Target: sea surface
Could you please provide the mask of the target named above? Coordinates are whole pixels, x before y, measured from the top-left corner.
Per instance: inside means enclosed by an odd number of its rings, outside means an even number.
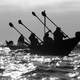
[[[7,47],[0,47],[0,80],[80,80],[80,49],[78,49],[71,51],[71,54],[70,52],[69,57],[65,56],[64,57],[50,56],[45,56],[31,55],[30,53],[26,53],[25,51],[18,49],[20,50],[13,50],[13,51],[11,50]]]

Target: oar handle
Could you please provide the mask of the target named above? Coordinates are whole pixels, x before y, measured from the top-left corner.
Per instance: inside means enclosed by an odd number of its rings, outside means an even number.
[[[41,12],[42,16],[43,16],[47,18],[49,20],[57,27],[59,27],[46,15],[45,11],[43,11]]]
[[[34,33],[32,31],[23,24],[21,20],[18,20],[18,23],[22,25],[29,31],[32,33]]]
[[[49,20],[57,27],[59,27],[55,24],[57,23],[55,23],[46,15],[45,11],[42,11],[42,15],[44,16]],[[65,36],[69,38],[69,36],[62,31],[64,34],[65,35],[67,35]]]
[[[13,28],[21,35],[22,35],[14,26],[10,21],[9,26]]]
[[[18,20],[18,23],[22,25],[29,31],[32,33],[33,33],[32,31],[23,24],[21,20]],[[35,36],[42,42],[42,41],[36,34]],[[34,34],[35,34],[36,33],[34,33]]]
[[[11,22],[10,21],[9,26],[13,28],[21,35],[22,35],[24,34],[20,33],[21,32],[17,30]],[[26,37],[24,36],[23,36],[28,43],[29,42],[29,43],[27,44],[29,45],[30,42],[28,41]]]
[[[56,27],[59,27],[55,24],[57,23],[54,23],[47,15],[46,18],[52,22]],[[61,30],[64,35],[66,35],[66,37],[68,37],[70,39],[68,35],[66,34]]]
[[[44,15],[44,36],[46,32],[46,28],[45,30],[46,26],[45,28],[46,24],[46,19],[45,15],[46,17],[45,11],[45,10],[40,13],[43,15]]]
[[[44,25],[44,22],[34,13],[36,12],[32,12],[32,14]],[[50,30],[46,25],[45,26],[48,30]],[[52,31],[51,32],[53,35]]]

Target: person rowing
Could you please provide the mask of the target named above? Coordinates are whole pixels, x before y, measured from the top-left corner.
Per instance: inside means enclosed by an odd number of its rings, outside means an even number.
[[[29,38],[29,39],[31,43],[31,48],[37,48],[40,44],[37,38],[36,39],[36,35],[33,33],[32,32]]]
[[[44,44],[45,45],[51,45],[53,41],[54,40],[50,37],[49,36],[49,32],[51,32],[51,30],[50,30],[46,32],[43,38]]]
[[[26,46],[27,48],[28,44],[29,43],[25,42],[24,36],[21,34],[19,38],[18,37],[17,46],[21,47],[24,46]]]
[[[64,40],[62,39],[67,37],[67,36],[63,34],[63,33],[59,27],[57,27],[53,34],[54,35],[54,39],[55,41],[59,41]]]
[[[11,40],[9,41],[5,40],[7,46],[8,46],[12,47],[14,44],[15,43]]]

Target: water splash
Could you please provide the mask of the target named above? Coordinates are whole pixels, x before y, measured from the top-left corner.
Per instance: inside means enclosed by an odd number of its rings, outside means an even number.
[[[24,51],[22,52],[23,51],[20,52],[12,51],[8,48],[6,47],[2,48],[4,47],[0,47],[0,69],[4,69],[4,71],[2,72],[0,72],[1,79],[7,80],[5,79],[12,80],[79,80],[80,78],[80,54],[76,52],[72,52],[74,53],[74,56],[71,52],[71,55],[68,57],[66,56],[62,58],[55,56],[44,56],[32,55],[29,53],[25,53]]]

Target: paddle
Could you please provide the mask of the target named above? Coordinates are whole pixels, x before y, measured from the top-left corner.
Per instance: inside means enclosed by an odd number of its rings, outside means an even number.
[[[32,12],[33,17],[34,15],[44,26],[44,24],[40,18],[34,13],[36,12]],[[45,25],[46,28],[53,34],[51,30]]]
[[[44,15],[44,36],[46,32],[46,26],[45,28],[46,24],[46,17]],[[45,13],[45,10],[44,11]]]
[[[18,23],[22,25],[29,31],[32,33],[33,33],[30,29],[23,24],[21,20],[18,20]],[[42,42],[42,41],[36,34],[35,36]],[[35,33],[34,32],[34,34],[35,34]]]
[[[55,23],[48,17],[44,11],[43,10],[41,14],[43,15],[41,16],[44,16],[52,23],[57,27],[59,27],[55,24],[57,23]],[[69,38],[70,39],[68,35],[66,34],[61,30],[65,36]]]
[[[10,21],[9,26],[13,28],[21,35],[24,35],[19,31],[17,30],[11,22]],[[29,43],[30,43],[25,36],[23,36],[28,43],[27,44],[30,45]]]

